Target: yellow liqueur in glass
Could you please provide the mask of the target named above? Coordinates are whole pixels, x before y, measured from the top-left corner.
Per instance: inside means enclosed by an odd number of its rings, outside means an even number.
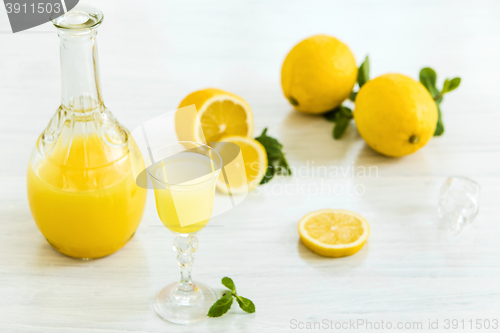
[[[161,161],[156,163],[148,168],[150,173],[166,184],[168,184],[168,179],[175,183],[183,182],[180,184],[172,184],[163,188],[157,186],[154,190],[158,215],[163,224],[171,231],[175,233],[187,234],[197,232],[204,228],[208,222],[213,210],[214,194],[214,184],[215,180],[213,176],[215,169],[214,162],[208,157],[202,154],[193,152],[180,152]]]

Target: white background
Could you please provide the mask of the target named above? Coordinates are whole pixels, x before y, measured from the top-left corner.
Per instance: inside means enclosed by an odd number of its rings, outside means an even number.
[[[150,308],[151,299],[160,288],[178,278],[178,269],[171,246],[173,235],[160,224],[150,193],[143,221],[131,243],[109,258],[88,262],[75,261],[52,250],[40,234],[31,216],[26,198],[25,177],[30,151],[58,105],[60,97],[58,37],[49,23],[20,34],[11,34],[6,12],[0,7],[0,332],[255,332],[291,330],[290,320],[303,321],[365,319],[375,322],[422,321],[439,320],[442,329],[445,319],[500,319],[500,227],[499,223],[500,169],[499,105],[500,97],[500,2],[494,1],[116,1],[94,1],[106,15],[98,36],[104,100],[116,117],[130,130],[152,117],[176,108],[185,95],[200,88],[217,87],[239,94],[249,102],[255,114],[256,136],[265,127],[284,144],[290,164],[297,168],[301,166],[378,167],[378,173],[369,178],[333,178],[309,173],[272,181],[233,210],[215,219],[199,235],[199,247],[193,272],[194,278],[218,288],[223,275],[233,277],[240,294],[254,300],[258,312],[249,316],[234,306],[228,315],[185,328],[162,321]],[[317,33],[329,33],[349,44],[359,64],[367,53],[371,59],[372,77],[389,72],[399,72],[415,77],[424,65],[436,68],[441,83],[446,77],[462,76],[461,88],[446,96],[442,105],[446,132],[415,154],[397,160],[380,156],[367,147],[352,125],[341,141],[331,139],[331,122],[294,112],[283,96],[280,85],[280,69],[285,56],[295,43]],[[354,256],[341,259],[321,258],[301,245],[296,228],[299,218],[313,210],[332,207],[350,209],[367,217],[373,231],[365,247]],[[446,177],[455,174],[469,176],[482,184],[481,211],[474,225],[457,238],[447,238],[439,230],[436,212],[438,190]],[[343,194],[316,193],[313,185],[342,184]],[[297,184],[297,192],[278,195],[281,185]],[[350,195],[346,189],[360,183],[365,188],[363,195]]]

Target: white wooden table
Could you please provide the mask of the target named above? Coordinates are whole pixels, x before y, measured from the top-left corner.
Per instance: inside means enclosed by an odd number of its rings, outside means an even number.
[[[500,92],[500,3],[496,1],[268,1],[94,1],[106,15],[98,37],[105,103],[122,123],[131,130],[145,120],[177,107],[181,99],[193,90],[217,86],[245,97],[255,113],[256,135],[265,127],[284,144],[290,164],[297,168],[309,165],[309,173],[271,181],[234,210],[214,219],[199,235],[200,244],[193,272],[194,278],[218,288],[223,275],[233,277],[240,293],[256,302],[257,312],[249,316],[234,306],[228,315],[186,327],[163,322],[151,309],[151,299],[160,288],[178,278],[178,269],[171,246],[173,236],[160,224],[150,192],[146,213],[134,239],[118,253],[104,259],[87,262],[75,261],[52,250],[39,232],[29,212],[25,187],[27,162],[34,143],[58,105],[60,96],[58,39],[50,23],[19,34],[10,34],[6,12],[0,8],[0,243],[0,332],[273,332],[295,330],[299,322],[366,320],[375,323],[421,322],[426,329],[430,319],[444,329],[445,319],[471,320],[500,318],[500,205],[500,138],[498,133]],[[380,156],[368,148],[352,126],[341,142],[331,139],[332,123],[292,111],[280,89],[280,68],[285,55],[296,42],[319,32],[336,36],[350,45],[359,62],[370,53],[373,77],[388,72],[400,72],[416,77],[421,67],[430,65],[436,69],[440,78],[462,76],[462,86],[444,99],[443,108],[446,133],[413,155],[396,160]],[[366,246],[353,257],[330,259],[314,255],[300,243],[296,227],[298,220],[309,211],[327,207],[351,209],[367,217],[373,230]],[[458,238],[448,238],[440,231],[436,215],[437,193],[447,176],[458,174],[471,177],[482,184],[481,211],[475,223]],[[370,177],[333,177],[310,173],[313,166],[377,167]],[[294,184],[293,193],[277,194],[285,184]],[[336,194],[314,189],[337,184]],[[362,195],[346,193],[357,183]]]

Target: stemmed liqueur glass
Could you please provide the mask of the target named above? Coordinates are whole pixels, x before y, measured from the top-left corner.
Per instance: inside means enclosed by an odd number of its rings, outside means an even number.
[[[171,322],[181,324],[187,324],[201,320],[205,318],[211,305],[216,301],[216,295],[211,288],[201,283],[192,281],[191,276],[191,269],[198,243],[195,234],[205,227],[211,217],[213,209],[216,181],[222,168],[222,160],[218,152],[209,146],[194,142],[180,142],[151,151],[147,167],[147,172],[153,185],[158,215],[163,224],[175,235],[173,247],[177,254],[177,261],[180,267],[180,281],[171,284],[159,291],[154,300],[153,305],[155,312],[164,319]]]

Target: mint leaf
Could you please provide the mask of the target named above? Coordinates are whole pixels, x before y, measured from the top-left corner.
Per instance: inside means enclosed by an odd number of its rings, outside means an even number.
[[[424,85],[431,95],[435,102],[437,107],[438,113],[438,119],[435,131],[433,136],[441,136],[444,132],[444,124],[442,118],[442,112],[440,106],[443,100],[443,96],[447,93],[452,91],[459,87],[462,78],[456,77],[452,79],[445,79],[442,89],[441,88],[440,92],[436,85],[437,81],[437,74],[431,67],[427,67],[420,70],[419,76],[420,82]]]
[[[351,109],[347,107],[341,106],[340,107],[340,116],[346,118],[351,119],[353,118],[353,114]]]
[[[439,92],[436,86],[437,79],[437,75],[435,71],[431,68],[427,67],[422,69],[421,70],[419,74],[419,79],[420,81],[429,92],[434,99],[439,93]]]
[[[283,153],[281,159],[275,168],[276,172],[276,174],[281,175],[291,175],[291,170],[287,161]]]
[[[450,85],[450,83],[451,81],[448,79],[446,79],[443,84],[443,87],[440,94],[442,95],[446,93],[446,91],[447,93]]]
[[[268,165],[268,167],[265,174],[263,178],[259,184],[260,185],[266,184],[268,182],[273,178],[276,172],[276,171],[273,165]]]
[[[443,134],[444,132],[444,125],[442,119],[442,113],[439,104],[437,104],[438,115],[438,119],[437,124],[435,131],[434,136],[439,136]]]
[[[273,160],[281,158],[282,150],[283,147],[281,143],[279,143],[276,139],[269,136],[267,136],[267,129],[266,127],[260,136],[255,138],[258,141],[263,145],[266,150],[266,152],[268,156],[268,160],[271,159]]]
[[[336,122],[341,116],[341,108],[344,106],[340,105],[339,106],[330,111],[326,112],[328,113],[323,114],[323,117],[327,120],[331,122]]]
[[[337,116],[336,115],[340,109],[338,106],[337,108],[336,108],[332,110],[327,112],[328,113],[323,114],[323,117],[327,120],[331,122],[335,122],[337,120]]]
[[[236,296],[236,299],[241,309],[248,313],[254,313],[255,311],[255,307],[254,303],[250,300],[244,297],[240,296]]]
[[[427,82],[432,86],[436,86],[437,80],[437,74],[433,69],[429,67],[424,67],[426,68],[422,68],[419,74],[419,78],[422,83],[425,86],[424,82],[421,81],[423,81]]]
[[[334,109],[322,115],[327,120],[331,122],[336,122],[341,118],[347,118],[351,119],[353,118],[353,114],[351,109],[347,107],[340,105]]]
[[[459,87],[459,86],[461,82],[461,78],[459,77],[454,77],[450,82],[449,86],[446,91],[446,92],[450,92],[454,90]]]
[[[369,58],[367,55],[364,61],[359,68],[358,72],[357,81],[360,89],[366,82],[370,81],[369,80],[369,76],[370,66]]]
[[[230,289],[225,292],[222,297],[215,302],[211,307],[208,312],[207,316],[212,317],[219,317],[223,315],[229,311],[233,302],[233,297],[235,297],[241,309],[249,313],[255,313],[255,307],[254,303],[250,300],[244,297],[237,295],[235,285],[232,279],[228,277],[224,277],[221,282],[225,286]]]
[[[224,277],[221,282],[222,282],[223,285],[229,289],[234,293],[236,294],[236,288],[232,279],[228,277]]]
[[[229,308],[230,309],[233,302],[232,293],[228,291],[218,300],[211,306],[207,315],[209,317],[219,317],[223,315],[228,312]]]
[[[460,78],[455,78],[451,80],[447,79],[443,82],[443,87],[440,92],[436,86],[437,80],[437,75],[435,71],[430,67],[426,67],[420,71],[419,76],[420,82],[424,85],[431,95],[435,102],[437,107],[438,113],[438,118],[435,131],[433,136],[441,136],[444,132],[444,125],[442,119],[442,114],[441,110],[440,105],[443,100],[443,96],[444,94],[457,88],[460,83]]]
[[[341,137],[344,133],[350,121],[350,118],[342,117],[336,123],[333,130],[333,138],[337,140],[341,138]]]
[[[452,79],[446,79],[443,85],[443,87],[441,91],[441,95],[443,95],[456,89],[460,85],[461,79],[462,78],[456,77]]]
[[[370,77],[370,62],[368,54],[365,58],[364,62],[362,63],[358,69],[357,80],[357,82],[360,89],[365,83],[369,81]],[[349,98],[352,102],[355,102],[356,97],[359,91],[359,89],[357,92],[353,91],[350,93]],[[333,121],[331,120],[327,118],[327,120]]]
[[[267,135],[267,128],[265,128],[259,137],[254,138],[263,145],[266,151],[268,160],[268,168],[266,171],[266,173],[260,183],[261,185],[266,183],[270,181],[276,174],[285,175],[291,175],[292,173],[291,169],[289,165],[283,152],[283,145],[279,141],[274,138]]]
[[[336,123],[332,132],[334,139],[338,139],[342,136],[349,124],[351,119],[353,118],[353,113],[351,109],[342,105],[341,105],[331,111],[330,111],[322,116],[327,120]]]

